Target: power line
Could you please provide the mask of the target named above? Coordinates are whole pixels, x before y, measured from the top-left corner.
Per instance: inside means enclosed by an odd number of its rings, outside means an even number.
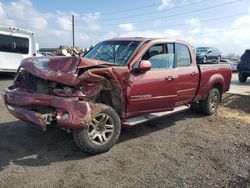
[[[140,24],[142,22],[147,22],[152,20],[164,18],[168,18],[178,16],[189,14],[191,14],[195,12],[199,12],[215,8],[226,6],[231,4],[238,3],[241,1],[244,1],[242,0],[234,0],[232,1],[231,1],[224,3],[219,4],[207,7],[194,10],[184,12],[180,13],[173,14],[166,16],[156,17],[147,19],[139,20]],[[107,25],[111,25],[111,24],[105,24],[107,27]],[[115,25],[119,24],[120,23],[116,23]],[[135,23],[137,22],[132,22]],[[115,24],[112,24],[112,26],[113,25]]]
[[[107,12],[109,11],[105,12],[102,12],[102,14],[106,15],[121,14],[119,13],[130,12],[136,10],[138,10],[152,7],[157,6],[159,6],[163,3],[151,3],[153,4],[149,4],[144,6],[134,7],[136,8],[122,9],[117,11]],[[171,9],[175,9],[175,7],[171,7],[173,8],[170,8],[167,10]],[[204,2],[208,0],[203,0]],[[196,3],[191,3],[194,4]],[[189,5],[188,3],[187,5]],[[181,5],[180,7],[182,7]]]
[[[156,11],[152,11],[139,14],[137,14],[126,16],[120,17],[110,18],[106,18],[102,19],[102,21],[115,20],[124,19],[136,17],[141,16],[149,15],[154,14],[158,14],[164,12],[173,10],[182,8],[187,7],[193,6],[199,4],[203,3],[207,1],[211,1],[209,0],[204,0],[200,1],[192,3],[185,5],[178,6],[174,7],[164,10],[163,10],[160,12]]]
[[[224,20],[230,18],[232,18],[238,16],[248,15],[248,12],[243,12],[241,13],[233,14],[225,16],[209,18],[207,19],[198,20],[200,21],[198,23],[202,24],[203,23],[218,21]],[[180,26],[189,25],[189,23],[180,23],[176,24],[172,24],[158,27],[154,27],[154,29],[158,29],[172,27]],[[94,36],[98,36],[107,34],[107,32],[96,32],[95,31]],[[42,39],[40,38],[47,39],[51,39],[53,38],[43,37],[38,37],[38,38]],[[65,31],[66,33],[70,33],[72,31]]]
[[[242,12],[244,13],[235,14],[226,16],[218,17],[211,18],[207,19],[200,20],[196,23],[204,23],[216,21],[222,20],[238,16],[240,16],[248,14],[248,12]],[[154,27],[158,29],[160,28],[171,27],[179,26],[188,25],[191,23],[182,23],[178,24],[175,24],[167,25],[163,27],[164,26],[158,27]]]
[[[196,22],[201,24],[203,23],[206,23],[211,22],[223,20],[239,16],[246,15],[249,13],[247,12],[241,12],[243,13],[234,14],[225,16],[217,17],[210,18],[206,19],[199,20],[199,22]],[[158,27],[154,27],[154,29],[159,29],[163,28],[172,27],[181,26],[190,25],[190,23],[179,23],[177,24],[171,24]],[[108,32],[96,32],[100,35],[101,34],[105,34]]]
[[[226,19],[231,18],[238,16],[248,15],[248,12],[241,12],[243,13],[239,13],[225,16],[209,18],[207,19],[199,20],[201,21],[197,22],[201,24],[211,22],[218,21]],[[189,25],[189,23],[179,23],[177,24],[172,24],[158,27],[154,27],[154,29],[159,29],[163,28],[172,27],[180,26]],[[103,35],[108,33],[106,32],[98,32],[98,34],[94,34],[93,36],[98,36]],[[39,39],[43,39],[54,40],[55,38],[38,37]],[[69,33],[72,31],[66,31]],[[69,38],[68,40],[70,40]]]
[[[190,14],[198,12],[200,12],[216,8],[221,7],[223,7],[231,4],[238,3],[244,0],[234,0],[232,1],[231,1],[224,3],[219,4],[207,7],[185,12],[173,14],[166,16],[157,17],[146,19],[138,20],[136,21],[141,23],[150,21],[160,19],[173,17],[178,16],[187,15],[185,14]],[[119,23],[112,23],[110,24],[102,24],[98,26],[112,26],[121,24]],[[86,26],[82,26],[76,25],[76,27],[81,28],[86,28]],[[130,22],[131,24],[135,24],[137,22]]]
[[[103,12],[104,15],[109,15],[118,14],[126,12],[130,12],[131,11],[143,9],[147,8],[161,5],[161,3],[152,3],[154,4],[149,4],[144,6],[134,7],[136,8],[123,9],[118,11],[108,12]]]

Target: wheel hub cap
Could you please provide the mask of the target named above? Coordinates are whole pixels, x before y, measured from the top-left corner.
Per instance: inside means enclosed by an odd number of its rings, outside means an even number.
[[[112,138],[114,131],[114,122],[112,118],[112,117],[105,113],[100,113],[94,118],[88,126],[88,136],[91,142],[96,145],[101,145],[105,144]]]
[[[211,98],[210,101],[210,105],[212,110],[215,110],[217,108],[218,102],[218,98],[219,100],[218,96],[214,93]]]

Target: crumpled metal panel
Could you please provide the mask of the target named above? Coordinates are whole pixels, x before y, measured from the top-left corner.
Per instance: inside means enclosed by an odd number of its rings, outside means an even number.
[[[67,128],[83,128],[99,113],[107,107],[106,105],[96,103],[95,100],[99,95],[102,90],[109,90],[111,94],[113,107],[122,117],[125,117],[125,111],[126,83],[129,73],[128,67],[116,67],[109,63],[95,60],[75,57],[49,57],[51,58],[43,57],[39,58],[31,58],[25,59],[20,66],[30,73],[45,80],[55,81],[51,84],[59,83],[78,88],[83,87],[83,93],[79,94],[74,92],[73,94],[68,93],[64,95],[61,93],[57,93],[52,91],[52,95],[36,93],[31,93],[23,88],[16,88],[6,89],[4,96],[7,108],[9,104],[13,104],[14,106],[31,105],[50,106],[55,108],[56,116],[57,126]],[[41,114],[27,111],[27,109],[17,108],[13,110],[8,110],[17,118],[32,122],[40,127],[45,129],[47,120],[42,118],[48,117]],[[62,118],[65,113],[69,113],[69,118]]]
[[[76,79],[78,76],[78,70],[81,68],[86,68],[95,66],[103,64],[108,64],[110,63],[100,61],[83,58],[77,57],[62,57],[58,56],[56,57],[33,57],[25,59],[22,61],[20,66],[32,74],[44,79],[54,81],[71,86],[75,85]]]

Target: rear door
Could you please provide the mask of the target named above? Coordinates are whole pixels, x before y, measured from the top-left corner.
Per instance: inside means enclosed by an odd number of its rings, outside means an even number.
[[[145,114],[151,112],[163,111],[168,110],[173,110],[175,106],[177,93],[176,92],[176,74],[174,70],[174,44],[157,44],[150,47],[147,52],[143,55],[142,60],[148,60],[151,62],[152,66],[151,70],[147,71],[146,73],[140,74],[131,74],[130,79],[130,84],[127,90],[127,116],[133,116],[141,114]]]
[[[176,61],[176,70],[178,73],[178,77],[176,77],[177,91],[177,98],[176,100],[177,104],[181,104],[186,102],[190,102],[195,96],[199,81],[199,71],[197,66],[195,62],[192,62],[191,53],[187,45],[181,44],[176,43],[175,49]]]

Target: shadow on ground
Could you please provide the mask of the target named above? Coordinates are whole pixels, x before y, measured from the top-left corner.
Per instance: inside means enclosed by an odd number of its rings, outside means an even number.
[[[93,156],[83,152],[77,147],[73,141],[72,136],[64,131],[54,128],[50,128],[44,132],[40,130],[28,125],[28,123],[20,121],[11,122],[0,124],[0,136],[1,140],[0,145],[0,171],[12,163],[22,166],[42,166],[51,164],[53,162],[75,160],[88,158]],[[117,144],[120,144],[125,141],[144,136],[153,132],[159,131],[163,129],[166,129],[171,126],[175,125],[175,123],[181,120],[188,118],[198,118],[204,116],[194,112],[185,112],[180,114],[169,117],[163,117],[153,121],[147,123],[147,124],[139,126],[129,129],[123,129]]]
[[[16,75],[12,74],[1,73],[0,76],[0,81],[9,80],[14,80],[15,76]]]
[[[243,111],[250,114],[250,105],[246,105],[246,104],[250,104],[250,96],[245,96],[234,94],[228,94],[228,93],[224,95],[222,101],[222,105],[228,107],[232,109],[235,109]]]

